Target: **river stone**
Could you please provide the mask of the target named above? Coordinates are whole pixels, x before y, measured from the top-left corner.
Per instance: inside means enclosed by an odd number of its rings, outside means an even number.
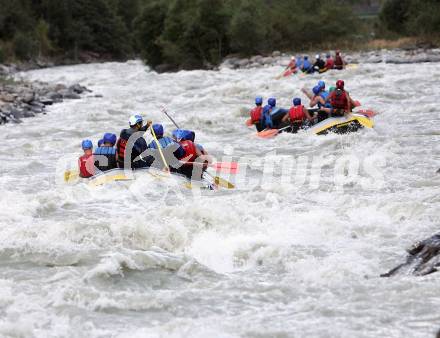
[[[35,117],[35,113],[31,111],[25,111],[24,110],[23,115],[24,118]]]
[[[64,99],[79,99],[81,98],[79,94],[69,91],[61,91],[60,93],[62,94]]]
[[[54,102],[61,102],[63,97],[62,93],[56,92],[48,92],[46,95],[46,97]]]
[[[35,96],[35,93],[33,92],[29,92],[29,91],[20,94],[22,102],[29,103],[34,100]]]
[[[275,60],[271,57],[263,57],[261,61],[263,65],[269,65],[273,63],[274,61]]]
[[[241,68],[242,68],[246,67],[249,63],[249,59],[243,59],[239,61],[238,60],[237,65]]]
[[[255,55],[257,56],[254,56],[250,58],[250,62],[255,63],[261,63],[261,60],[264,58],[260,55]]]
[[[14,95],[7,93],[4,93],[0,94],[0,100],[4,102],[8,102],[10,103],[15,101],[15,99]]]
[[[67,89],[67,86],[63,84],[57,84],[54,88],[54,89],[57,93],[58,91]]]
[[[40,101],[35,100],[33,101],[32,101],[29,103],[32,107],[43,108],[46,106]]]
[[[24,117],[24,112],[18,109],[14,108],[10,111],[10,112],[14,118],[19,119]]]
[[[42,113],[44,110],[45,109],[40,107],[34,106],[33,105],[30,109],[33,113],[38,114]]]
[[[279,51],[275,51],[272,53],[272,57],[280,57],[281,56],[281,52]]]
[[[55,102],[53,100],[48,98],[43,97],[38,100],[44,105],[51,105]]]
[[[81,94],[86,91],[87,91],[87,88],[82,86],[79,84],[75,84],[73,85],[68,88],[69,90],[69,91],[73,92],[77,94]]]

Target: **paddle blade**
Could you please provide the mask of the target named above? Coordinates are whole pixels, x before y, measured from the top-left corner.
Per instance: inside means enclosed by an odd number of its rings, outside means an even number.
[[[277,134],[278,136],[279,130],[277,129],[266,129],[262,131],[257,133],[257,136],[261,138],[271,138],[276,136]]]
[[[367,117],[371,118],[375,116],[376,114],[377,116],[377,112],[376,112],[372,110],[369,110],[364,109],[356,111],[356,113],[361,114]]]
[[[79,172],[75,170],[66,170],[64,174],[64,181],[67,182],[71,182],[79,178]]]
[[[235,187],[235,185],[217,176],[215,176],[214,179],[215,184],[221,187],[228,189],[234,189]]]

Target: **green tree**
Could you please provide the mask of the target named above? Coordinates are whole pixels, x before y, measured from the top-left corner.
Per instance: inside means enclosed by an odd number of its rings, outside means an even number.
[[[248,56],[254,53],[259,53],[263,51],[265,47],[264,44],[267,32],[266,25],[263,24],[265,19],[264,14],[267,8],[261,0],[242,0],[239,5],[233,8],[231,21],[228,29],[228,33],[231,50],[242,54]]]
[[[22,60],[29,60],[33,58],[37,53],[37,44],[31,35],[23,33],[19,31],[15,34],[13,41],[14,48],[14,52],[17,57]]]
[[[40,19],[37,25],[35,30],[37,38],[39,48],[38,50],[38,54],[40,58],[45,55],[49,54],[53,49],[51,42],[49,39],[48,35],[49,31],[49,25],[42,19]]]
[[[224,55],[228,52],[227,33],[228,18],[224,9],[222,0],[174,0],[171,4],[165,22],[164,30],[159,39],[159,43],[162,47],[163,54],[166,61],[172,64],[181,66],[182,68],[189,69],[202,67],[208,64],[215,64],[219,62]]]
[[[163,31],[168,8],[164,1],[152,1],[146,5],[139,16],[134,21],[136,44],[137,50],[140,50],[143,58],[147,63],[154,67],[162,63],[164,58],[162,52],[162,48],[159,44],[159,38]]]

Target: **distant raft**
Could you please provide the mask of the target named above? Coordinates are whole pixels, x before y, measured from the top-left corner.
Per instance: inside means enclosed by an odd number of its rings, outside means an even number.
[[[358,131],[363,128],[374,128],[374,122],[373,118],[364,113],[352,113],[342,117],[331,117],[311,126],[304,125],[301,129],[316,135],[325,135],[329,133],[344,134]],[[289,125],[278,129],[266,129],[260,132],[257,132],[257,136],[261,138],[271,138],[276,136],[281,133],[296,133],[298,129],[293,130]],[[246,122],[247,126],[252,126],[250,122]]]

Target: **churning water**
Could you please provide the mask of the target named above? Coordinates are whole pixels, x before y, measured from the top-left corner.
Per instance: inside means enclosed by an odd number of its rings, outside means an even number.
[[[64,102],[50,107],[48,113],[15,125],[1,126],[0,168],[0,336],[31,337],[430,337],[440,326],[439,276],[380,278],[381,274],[405,259],[405,247],[438,231],[440,210],[439,175],[435,173],[440,166],[440,111],[438,99],[439,64],[395,65],[366,65],[340,73],[332,72],[319,76],[274,80],[281,67],[245,70],[195,71],[161,75],[148,71],[140,62],[70,66],[29,72],[21,75],[29,79],[68,84],[78,82],[104,96]],[[114,183],[93,189],[84,184],[64,185],[61,175],[67,164],[74,166],[84,137],[96,141],[105,132],[119,133],[131,114],[142,112],[145,118],[161,122],[171,131],[172,125],[158,108],[165,104],[179,125],[196,131],[196,138],[215,157],[249,162],[236,178],[237,190],[191,193],[174,182],[161,181]],[[259,139],[243,122],[256,94],[277,97],[280,105],[286,107],[303,86],[312,87],[320,78],[330,83],[343,76],[351,96],[377,111],[376,128],[349,135],[314,136],[307,133],[285,134],[270,140]]]

